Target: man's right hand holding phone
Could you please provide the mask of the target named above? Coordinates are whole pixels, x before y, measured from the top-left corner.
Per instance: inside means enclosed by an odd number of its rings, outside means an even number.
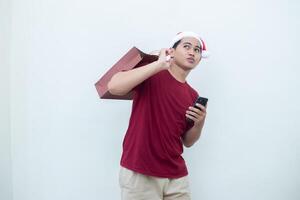
[[[199,127],[203,127],[205,121],[206,115],[206,107],[198,103],[196,103],[196,107],[190,106],[186,112],[186,117],[194,122],[194,126]]]
[[[208,99],[203,97],[198,97],[195,103],[194,102],[194,106],[190,106],[186,112],[186,116],[189,121],[193,121],[195,126],[203,127],[205,120],[206,115],[206,111],[207,103]]]

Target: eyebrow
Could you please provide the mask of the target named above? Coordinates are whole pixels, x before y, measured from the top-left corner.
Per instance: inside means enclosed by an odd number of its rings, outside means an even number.
[[[187,44],[192,45],[190,42],[185,42],[182,44]],[[201,49],[200,46],[196,45],[198,46],[194,46],[196,47],[200,49]]]

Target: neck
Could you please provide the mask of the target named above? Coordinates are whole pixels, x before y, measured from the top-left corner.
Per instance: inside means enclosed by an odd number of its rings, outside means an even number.
[[[188,75],[190,71],[191,70],[185,70],[176,65],[171,65],[169,69],[168,70],[174,78],[180,82],[184,83],[185,81],[186,83],[186,78]]]

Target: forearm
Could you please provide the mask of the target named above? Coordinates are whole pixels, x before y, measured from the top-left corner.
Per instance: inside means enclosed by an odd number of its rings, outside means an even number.
[[[162,62],[156,61],[147,65],[137,68],[131,69],[133,70],[123,72],[119,72],[113,76],[108,84],[108,88],[109,92],[115,95],[124,95],[131,91],[134,87],[141,83],[148,78],[162,70],[163,70],[162,66]]]
[[[200,138],[203,127],[203,124],[200,124],[202,125],[194,126],[186,132],[183,138],[182,139],[184,146],[189,147],[190,147]]]
[[[204,106],[198,103],[197,102],[194,108],[194,106],[190,106],[186,112],[186,117],[194,122],[194,124],[192,128],[187,131],[184,135],[182,139],[183,143],[186,147],[190,147],[199,139],[205,122],[206,114],[206,106]]]

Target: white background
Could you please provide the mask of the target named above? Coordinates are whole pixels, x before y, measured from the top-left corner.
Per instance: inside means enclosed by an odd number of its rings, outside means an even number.
[[[300,125],[299,121],[300,101],[299,88],[300,84],[299,75],[300,17],[299,13],[300,3],[296,0],[281,0],[177,1],[142,1],[44,0],[1,0],[0,15],[0,68],[1,97],[0,128],[0,200],[77,200],[120,199],[118,177],[122,141],[127,127],[130,114],[131,101],[100,100],[93,84],[125,53],[134,45],[146,52],[167,46],[173,35],[182,30],[191,30],[199,33],[203,36],[212,55],[209,60],[203,60],[190,75],[188,81],[201,95],[209,98],[207,121],[200,140],[192,148],[186,149],[184,154],[190,173],[190,182],[193,199],[214,200],[300,200]]]

